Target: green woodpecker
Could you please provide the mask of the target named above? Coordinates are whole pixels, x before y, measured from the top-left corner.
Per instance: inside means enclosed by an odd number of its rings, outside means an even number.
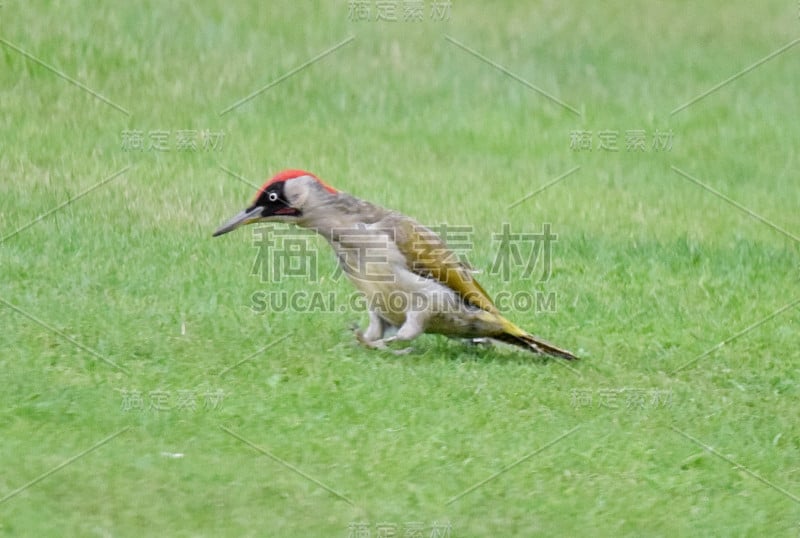
[[[369,325],[363,333],[356,331],[357,340],[369,347],[382,349],[392,341],[410,341],[425,332],[472,339],[488,338],[516,345],[536,353],[576,360],[573,354],[535,337],[505,318],[479,283],[473,278],[472,271],[449,249],[438,235],[409,217],[338,191],[309,172],[298,170],[287,170],[277,174],[261,187],[248,207],[216,230],[215,237],[229,232],[242,225],[260,222],[277,222],[290,223],[315,231],[324,237],[336,253],[342,270],[365,297],[369,313]],[[397,328],[393,336],[384,336],[389,328]]]

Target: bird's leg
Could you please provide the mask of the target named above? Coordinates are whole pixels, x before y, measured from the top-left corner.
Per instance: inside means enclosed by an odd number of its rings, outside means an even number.
[[[388,338],[384,338],[378,341],[382,343],[384,348],[388,344],[395,341],[408,342],[412,340],[424,332],[425,320],[426,316],[424,312],[408,311],[406,314],[406,319],[395,335]],[[390,350],[397,355],[407,354],[414,349],[410,347],[397,350]]]
[[[356,326],[354,329],[355,335],[358,342],[365,346],[373,348],[381,346],[375,344],[381,340],[386,328],[386,323],[375,310],[369,310],[369,324],[365,332],[360,331]]]
[[[394,336],[384,338],[383,335],[387,327],[387,323],[381,318],[377,312],[369,311],[370,321],[365,333],[356,329],[355,334],[358,342],[367,347],[374,349],[387,350],[397,355],[402,355],[410,353],[414,349],[410,347],[397,350],[391,349],[386,344],[397,341],[408,341],[412,340],[424,332],[424,321],[425,317],[424,313],[418,312],[408,312],[405,321]]]

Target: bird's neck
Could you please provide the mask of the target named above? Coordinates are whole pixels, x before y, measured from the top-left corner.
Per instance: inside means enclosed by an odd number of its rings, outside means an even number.
[[[318,199],[313,207],[308,208],[305,212],[305,216],[297,223],[302,227],[316,231],[331,243],[333,238],[344,231],[364,228],[381,220],[390,211],[345,193],[337,194]]]

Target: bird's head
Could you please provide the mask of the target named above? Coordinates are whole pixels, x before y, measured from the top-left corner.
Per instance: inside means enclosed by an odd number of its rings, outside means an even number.
[[[245,209],[226,222],[213,233],[215,237],[229,232],[243,225],[259,222],[284,222],[301,224],[308,213],[330,196],[338,194],[338,191],[309,172],[291,169],[280,172],[267,181],[257,192],[250,206]]]

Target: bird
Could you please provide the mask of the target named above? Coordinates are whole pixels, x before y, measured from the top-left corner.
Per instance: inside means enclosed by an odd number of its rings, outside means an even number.
[[[410,347],[398,350],[393,342],[409,343],[424,332],[477,341],[494,340],[514,345],[537,354],[571,360],[578,359],[574,354],[532,335],[503,316],[488,294],[473,276],[473,272],[445,243],[438,234],[410,217],[393,210],[387,209],[338,190],[310,172],[297,169],[288,169],[275,174],[258,189],[249,206],[225,222],[212,234],[215,238],[245,225],[263,222],[290,223],[316,232],[330,244],[344,273],[364,297],[369,317],[367,330],[354,329],[357,340],[366,347],[387,350],[400,354],[411,351]]]

